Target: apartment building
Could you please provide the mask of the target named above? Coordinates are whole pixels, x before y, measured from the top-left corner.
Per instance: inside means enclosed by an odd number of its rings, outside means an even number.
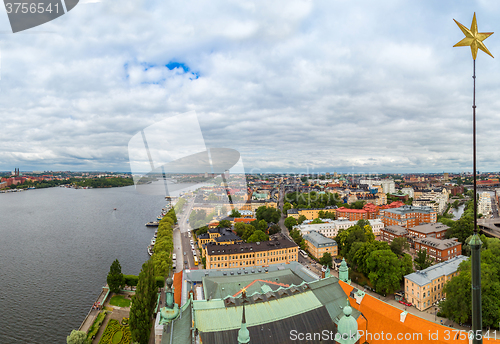
[[[425,223],[427,224],[422,224],[408,229],[408,236],[414,238],[426,238],[433,237],[431,238],[444,239],[446,232],[450,227],[441,223]]]
[[[306,243],[307,247],[307,251],[312,254],[315,258],[319,259],[323,257],[324,253],[330,253],[332,257],[336,257],[338,253],[338,249],[336,241],[330,238],[328,238],[321,234],[315,231],[313,231],[303,237]]]
[[[437,219],[437,212],[433,209],[429,207],[410,206],[406,205],[398,208],[389,209],[385,209],[384,214],[382,220],[386,226],[396,225],[401,226],[407,228],[411,228],[419,225],[425,223],[436,223]]]
[[[480,196],[478,204],[478,213],[487,216],[491,215],[492,211],[491,201],[491,197],[489,193],[487,192],[483,192]]]
[[[217,245],[209,242],[206,246],[206,269],[244,268],[260,266],[265,266],[270,264],[283,263],[287,263],[298,260],[298,246],[293,242],[285,238],[264,242],[246,243],[227,245]]]
[[[380,232],[380,239],[389,243],[390,243],[396,238],[403,237],[407,237],[408,233],[408,232],[405,227],[400,226],[396,225],[393,225],[389,226],[385,226]]]
[[[356,225],[357,221],[350,221],[346,219],[342,219],[338,220],[333,220],[327,223],[315,224],[305,224],[294,226],[294,228],[300,231],[302,235],[308,234],[314,231],[319,233],[328,238],[333,238],[337,235],[340,230],[345,230],[355,225]],[[368,220],[372,228],[372,232],[377,236],[381,234],[381,230],[385,227],[383,223],[380,219],[376,219],[372,220]]]
[[[293,217],[297,219],[302,215],[304,215],[305,216],[307,220],[312,220],[318,218],[319,218],[319,213],[320,211],[325,212],[335,212],[335,209],[331,208],[299,208],[297,209],[289,209],[287,212],[287,216]]]
[[[425,238],[418,238],[412,239],[412,246],[414,246],[415,250],[426,250],[428,255],[434,259],[439,262],[446,261],[458,256],[462,254],[462,245],[457,238],[445,239],[439,239],[431,237]]]
[[[468,257],[460,255],[445,262],[440,263],[423,270],[417,271],[408,275],[404,276],[404,287],[405,299],[422,312],[444,297],[443,288],[445,283],[458,274],[457,270],[460,263],[468,259]]]

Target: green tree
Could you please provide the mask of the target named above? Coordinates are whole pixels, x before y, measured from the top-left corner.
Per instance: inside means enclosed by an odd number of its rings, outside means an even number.
[[[319,263],[324,266],[332,267],[332,257],[330,253],[329,252],[325,252],[321,258],[320,257]]]
[[[290,231],[293,227],[293,226],[297,225],[297,220],[295,218],[291,217],[287,217],[284,222],[284,224]]]
[[[88,344],[86,332],[82,331],[72,330],[71,334],[68,336],[67,337],[67,344]]]
[[[384,242],[375,241],[373,242],[363,242],[358,249],[355,245],[356,243],[352,245],[351,250],[355,250],[354,254],[352,254],[352,264],[357,267],[357,271],[358,271],[368,276],[370,270],[367,265],[368,258],[373,251],[390,250],[388,243]]]
[[[277,224],[273,224],[269,229],[268,233],[270,234],[268,235],[271,235],[281,232],[281,228]]]
[[[417,256],[414,261],[416,263],[415,264],[419,270],[423,270],[431,266],[432,265],[432,261],[429,255],[427,255],[427,251],[425,250],[420,250],[417,252]]]
[[[302,235],[300,231],[296,229],[295,229],[291,231],[290,232],[290,237],[293,239],[296,244],[300,246],[303,240],[303,239]]]
[[[398,258],[398,256],[389,250],[384,250],[380,251],[373,251],[368,258],[367,266],[370,271],[368,277],[378,293],[392,293],[400,288],[401,280],[403,276],[404,270],[401,263]]]
[[[245,231],[245,224],[241,222],[238,222],[234,224],[234,229],[237,235],[238,235],[241,239]]]
[[[368,238],[366,237],[365,230],[357,226],[352,226],[354,227],[349,228],[347,238],[344,240],[342,249],[340,251],[342,256],[346,256],[350,250],[353,243],[356,242],[367,242]]]
[[[152,316],[155,309],[157,294],[156,280],[154,274],[154,266],[152,261],[149,260],[143,264],[135,294],[132,298],[132,304],[130,310],[130,316],[129,323],[132,339],[132,340],[141,344],[148,344],[152,325]]]
[[[108,272],[107,279],[107,283],[111,292],[113,293],[117,293],[121,290],[120,289],[124,284],[124,279],[123,275],[121,271],[121,266],[117,258],[115,261],[111,264],[109,274]]]
[[[208,232],[208,226],[203,226],[199,228],[198,227],[198,231],[197,229],[195,233],[197,237],[198,236],[200,235]]]
[[[231,226],[231,222],[228,220],[223,220],[219,221],[219,227],[226,228],[230,228]]]
[[[256,228],[254,226],[246,224],[245,227],[245,229],[242,236],[241,235],[242,240],[247,241],[250,236],[256,231]]]
[[[256,209],[256,216],[257,220],[264,220],[268,223],[278,223],[281,217],[281,212],[278,210],[270,207],[262,206]]]
[[[408,240],[404,237],[397,237],[391,242],[390,247],[391,251],[395,253],[396,255],[401,256],[403,255],[404,251],[404,250],[408,250],[410,246],[407,241]]]
[[[259,230],[255,230],[252,234],[246,241],[249,242],[259,242],[268,241],[269,239],[268,235],[266,235],[263,231]]]
[[[481,281],[482,303],[482,311],[483,327],[493,327],[497,328],[500,321],[500,294],[500,240],[495,238],[483,238],[485,248],[481,254]],[[445,284],[443,290],[446,294],[446,300],[440,304],[443,315],[448,318],[457,322],[466,322],[470,321],[472,315],[471,302],[471,264],[470,259],[461,263],[458,269],[458,275],[454,277]]]
[[[311,223],[312,224],[318,224],[325,223],[319,218],[314,219]]]
[[[306,216],[304,215],[300,215],[297,220],[298,225],[299,224],[301,224],[306,220],[307,220]]]
[[[287,215],[287,211],[292,208],[292,206],[289,202],[285,202],[287,203],[284,203],[283,207],[283,211],[282,211],[285,216]]]
[[[230,217],[236,218],[240,218],[241,217],[241,213],[235,208],[234,210],[233,208],[230,214]]]

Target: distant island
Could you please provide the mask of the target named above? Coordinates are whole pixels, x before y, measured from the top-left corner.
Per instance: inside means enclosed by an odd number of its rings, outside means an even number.
[[[130,174],[98,173],[77,173],[67,172],[56,174],[30,174],[26,173],[22,175],[17,171],[11,175],[0,176],[0,190],[10,190],[15,191],[21,189],[35,189],[62,186],[77,188],[104,188],[128,186],[133,185],[134,181]]]

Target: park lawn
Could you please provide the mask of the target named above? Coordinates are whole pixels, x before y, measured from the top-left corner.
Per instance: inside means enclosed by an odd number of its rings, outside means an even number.
[[[130,307],[131,301],[128,299],[124,298],[124,296],[120,295],[115,295],[110,299],[109,304],[110,304],[114,306],[121,307]]]

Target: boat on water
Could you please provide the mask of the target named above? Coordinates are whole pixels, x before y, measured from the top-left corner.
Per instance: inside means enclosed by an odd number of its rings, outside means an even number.
[[[154,222],[149,222],[145,224],[145,226],[152,227],[157,227],[159,226],[159,222],[157,221],[152,221]]]
[[[154,250],[154,246],[153,245],[149,245],[147,249],[148,249],[148,252],[149,256],[152,256],[153,252],[154,254],[153,248]]]

